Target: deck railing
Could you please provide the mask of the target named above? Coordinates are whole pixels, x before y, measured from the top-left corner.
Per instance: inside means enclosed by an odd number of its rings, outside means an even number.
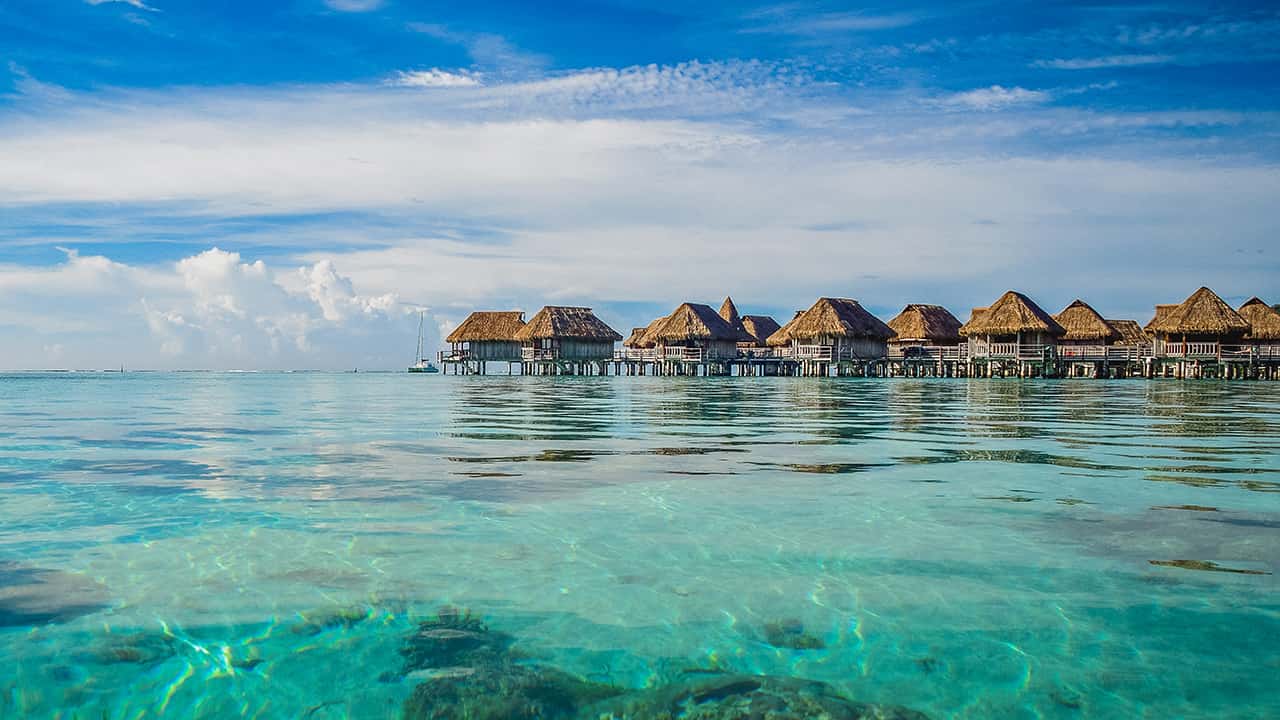
[[[1220,357],[1221,345],[1216,342],[1165,342],[1159,350],[1159,354],[1168,357]]]
[[[975,343],[969,349],[968,356],[980,358],[990,358],[1028,360],[1039,360],[1045,357],[1047,349],[1051,349],[1054,346],[1039,344],[1022,344],[1016,343]]]
[[[662,347],[663,359],[670,361],[701,362],[704,358],[705,353],[703,348],[695,347]]]
[[[557,360],[559,357],[559,353],[558,349],[551,348],[547,349],[541,348],[522,348],[521,353],[521,359],[525,361]]]
[[[967,347],[963,345],[955,346],[938,346],[921,345],[917,346],[889,346],[887,356],[891,359],[913,359],[938,361],[939,360],[960,360],[967,356]]]
[[[1150,356],[1152,350],[1150,346],[1142,345],[1061,345],[1056,349],[1060,358],[1070,361],[1103,361],[1114,362],[1137,361]]]
[[[471,356],[469,351],[461,350],[457,351],[438,351],[437,356],[438,362],[462,362],[470,360]]]

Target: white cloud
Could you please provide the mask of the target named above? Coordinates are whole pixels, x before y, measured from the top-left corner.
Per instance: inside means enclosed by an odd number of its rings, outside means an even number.
[[[393,295],[359,295],[348,277],[339,273],[330,260],[301,267],[281,278],[262,261],[245,262],[239,254],[212,248],[167,266],[133,266],[67,249],[64,263],[44,268],[0,266],[0,294],[26,311],[0,313],[0,324],[8,326],[6,334],[41,339],[41,343],[18,343],[0,359],[2,367],[111,367],[122,363],[132,367],[193,368],[277,367],[336,368],[402,359],[412,340],[405,310]],[[357,347],[349,345],[354,337],[362,340]]]
[[[334,10],[342,12],[366,12],[378,9],[384,4],[384,0],[323,0],[325,5]]]
[[[983,111],[1000,110],[1011,106],[1046,103],[1051,99],[1051,95],[1045,91],[1027,89],[1020,87],[1007,88],[1000,85],[993,86],[957,93],[939,98],[936,102],[947,107]]]
[[[56,363],[49,349],[61,346],[59,365],[400,367],[413,344],[417,323],[397,297],[437,308],[431,327],[446,327],[475,306],[535,310],[542,302],[674,302],[749,290],[745,305],[804,306],[818,293],[849,294],[879,305],[938,300],[958,310],[989,301],[1015,277],[1040,277],[1032,289],[1049,307],[1103,292],[1121,310],[1167,298],[1171,286],[1213,284],[1225,292],[1268,293],[1280,274],[1258,253],[1273,242],[1280,172],[1246,155],[1180,153],[1149,141],[1184,142],[1167,130],[1196,127],[1185,142],[1200,142],[1216,130],[1275,119],[1223,112],[1104,113],[1045,106],[1049,92],[996,86],[939,98],[901,97],[888,107],[851,107],[817,95],[803,77],[769,63],[690,64],[591,70],[532,81],[458,87],[442,93],[415,93],[383,87],[283,88],[248,92],[192,90],[116,94],[7,119],[0,128],[0,212],[19,214],[33,206],[116,204],[130,218],[110,229],[124,237],[155,208],[204,220],[295,213],[365,212],[377,222],[325,227],[324,250],[308,228],[271,226],[271,245],[310,248],[288,268],[213,248],[165,266],[136,265],[72,253],[53,269],[0,265],[0,366],[35,367]],[[794,118],[823,113],[832,120],[796,134]],[[1104,136],[1106,152],[1061,150]],[[1055,148],[1049,159],[1022,144],[1030,136]],[[1205,237],[1221,239],[1249,255],[1228,254]],[[423,231],[444,217],[457,231]],[[1097,271],[1096,253],[1108,256],[1106,271]],[[650,319],[623,317],[620,327]]]
[[[1081,70],[1140,66],[1149,65],[1166,64],[1174,61],[1174,56],[1159,54],[1129,54],[1125,55],[1113,55],[1100,57],[1040,60],[1033,62],[1031,66],[1052,69]]]
[[[739,31],[745,33],[771,33],[801,35],[820,35],[845,32],[859,32],[899,28],[914,24],[920,20],[920,15],[909,13],[874,14],[852,11],[808,13],[796,5],[786,4],[754,10],[743,17],[748,24]]]
[[[43,82],[35,78],[22,66],[11,60],[8,64],[8,69],[14,77],[14,86],[18,95],[29,99],[47,102],[59,102],[69,100],[72,96],[70,92],[59,85]]]
[[[159,12],[157,8],[147,5],[141,0],[84,0],[89,4],[94,6],[112,3],[119,3],[129,5],[141,10],[153,12]]]
[[[480,74],[467,71],[450,72],[434,68],[426,71],[400,71],[389,80],[387,84],[403,87],[437,88],[444,87],[474,87],[482,84]]]
[[[517,76],[531,73],[548,65],[549,60],[546,56],[520,49],[502,36],[490,33],[469,32],[434,23],[412,22],[407,25],[409,30],[420,33],[444,42],[463,47],[476,64],[500,73]]]

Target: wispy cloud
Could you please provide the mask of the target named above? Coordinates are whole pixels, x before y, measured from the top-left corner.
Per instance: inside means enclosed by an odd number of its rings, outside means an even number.
[[[526,73],[543,68],[549,64],[549,59],[543,55],[527,51],[517,47],[502,36],[491,33],[462,31],[438,23],[410,22],[407,27],[410,31],[422,34],[444,42],[465,48],[472,61],[479,66],[512,74]]]
[[[85,0],[85,2],[91,5],[99,5],[115,3],[125,4],[141,10],[153,12],[160,12],[157,8],[147,5],[141,0]]]
[[[1125,54],[1099,57],[1039,60],[1030,64],[1034,67],[1069,70],[1082,70],[1127,67],[1166,64],[1175,61],[1174,55],[1158,54]]]
[[[1048,91],[1032,90],[1020,87],[1004,87],[1000,85],[993,85],[989,87],[956,93],[939,98],[935,101],[944,107],[984,111],[1000,110],[1013,106],[1047,103],[1052,97]]]
[[[450,72],[434,68],[429,70],[419,71],[401,71],[397,73],[389,80],[387,84],[403,87],[440,88],[474,87],[482,84],[481,77],[478,73],[463,71]]]
[[[30,99],[48,102],[64,101],[71,97],[71,93],[59,85],[43,82],[33,77],[26,68],[11,60],[8,64],[9,71],[14,77],[14,87],[18,96]]]
[[[384,0],[323,0],[325,5],[331,9],[342,12],[366,12],[378,9],[384,4]]]
[[[876,14],[852,11],[812,13],[794,3],[755,10],[744,16],[745,25],[738,31],[744,33],[771,33],[797,35],[819,35],[831,33],[860,32],[899,28],[914,24],[922,18],[919,14],[905,13]]]

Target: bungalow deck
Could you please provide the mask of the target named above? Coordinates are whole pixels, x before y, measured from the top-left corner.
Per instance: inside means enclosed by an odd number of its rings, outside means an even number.
[[[587,360],[559,358],[556,352],[525,347],[519,357],[479,359],[457,352],[439,352],[438,361],[446,375],[486,375],[496,366],[499,373],[508,375],[713,377],[720,376],[976,378],[1029,377],[1064,378],[1202,378],[1280,380],[1280,345],[1203,343],[1165,343],[1158,353],[1153,346],[1105,345],[1080,345],[1062,346],[1009,343],[939,346],[890,347],[885,357],[858,357],[830,346],[815,345],[763,348],[740,348],[733,357],[711,356],[700,348],[621,349],[614,352],[613,357]]]

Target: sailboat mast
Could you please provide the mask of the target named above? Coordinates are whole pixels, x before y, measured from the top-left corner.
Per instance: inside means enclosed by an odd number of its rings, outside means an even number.
[[[418,330],[417,347],[417,357],[415,358],[415,362],[420,362],[423,358],[423,351],[422,347],[423,337],[423,331],[424,313],[420,311],[420,318]]]

